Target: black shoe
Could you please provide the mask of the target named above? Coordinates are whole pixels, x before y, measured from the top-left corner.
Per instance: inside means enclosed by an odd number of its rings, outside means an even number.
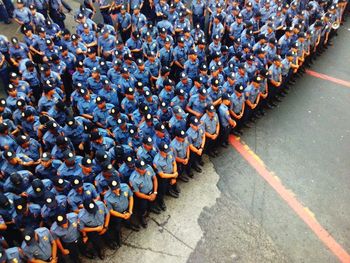
[[[140,223],[143,228],[147,228],[148,224],[145,216],[141,216],[140,221]]]
[[[260,108],[260,111],[259,111],[262,116],[263,116],[267,113],[266,112],[263,108]]]
[[[253,123],[254,125],[257,119],[256,117],[252,116],[251,116],[250,120],[247,122],[253,125]]]
[[[209,152],[207,153],[209,157],[215,158],[217,156],[213,153],[215,152]]]
[[[113,241],[111,242],[110,242],[107,244],[110,249],[115,250],[118,248],[118,244]]]
[[[4,22],[6,24],[11,24],[13,22],[9,20]]]
[[[251,127],[253,126],[248,123],[244,123],[242,126],[246,128],[253,128]]]
[[[170,196],[174,198],[178,198],[179,196],[179,194],[172,189],[170,189],[167,194]]]
[[[194,167],[193,165],[193,168],[196,172],[201,173],[202,171],[203,170],[199,167],[195,165]]]
[[[284,97],[286,97],[286,93],[283,91],[281,91],[279,95],[279,96]]]
[[[102,260],[104,260],[105,256],[103,251],[99,251],[101,252],[98,252],[98,257]]]
[[[164,211],[166,211],[167,208],[164,201],[160,201],[159,204],[160,209]]]
[[[159,207],[153,206],[150,208],[150,212],[157,214],[160,214],[161,212],[162,211],[158,208]]]
[[[275,98],[275,101],[279,102],[283,102],[282,101],[277,95]]]
[[[181,189],[179,188],[178,184],[176,184],[172,186],[172,190],[174,190],[177,194],[181,193]]]
[[[92,252],[86,251],[85,251],[83,255],[87,258],[90,259],[94,259],[95,257],[95,256]]]
[[[273,109],[273,105],[272,107],[269,103],[266,103],[265,106],[266,109]]]
[[[204,162],[201,158],[198,162],[198,163],[200,166],[204,166]]]
[[[214,150],[213,151],[213,152],[215,155],[216,156],[220,155],[219,154],[219,153],[216,149]]]
[[[186,183],[189,182],[189,178],[185,175],[182,175],[178,177],[179,181],[180,179],[181,181]]]
[[[193,178],[194,175],[192,171],[189,171],[187,174],[187,175],[189,178]]]
[[[137,225],[130,223],[131,224],[126,224],[126,228],[130,229],[136,232],[140,231],[140,227],[141,226]]]
[[[224,142],[223,144],[222,142],[221,147],[225,148],[229,148],[228,147]]]
[[[254,116],[255,117],[259,119],[262,117],[262,116],[260,112],[256,112]]]
[[[241,133],[239,131],[235,130],[234,131],[233,129],[232,134],[236,136],[241,136]]]

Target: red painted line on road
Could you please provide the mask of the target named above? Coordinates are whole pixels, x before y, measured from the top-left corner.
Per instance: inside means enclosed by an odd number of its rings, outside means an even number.
[[[343,80],[336,78],[333,77],[325,74],[320,73],[310,70],[306,70],[306,73],[309,75],[313,76],[317,78],[323,79],[337,84],[345,86],[350,88],[350,82],[348,81]]]
[[[284,185],[277,179],[274,176],[267,168],[257,155],[249,149],[249,147],[240,141],[240,139],[234,136],[230,136],[229,140],[231,144],[236,150],[259,174],[279,195],[294,211],[305,223],[334,255],[338,258],[340,262],[345,263],[350,263],[350,256],[341,245],[339,245],[336,241],[321,225],[312,215],[293,195],[290,191],[286,189]]]

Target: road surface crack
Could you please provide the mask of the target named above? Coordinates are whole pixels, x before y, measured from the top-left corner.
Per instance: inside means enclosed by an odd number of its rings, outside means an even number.
[[[194,248],[189,245],[174,234],[165,227],[165,226],[170,218],[170,214],[167,219],[162,223],[160,223],[155,219],[152,217],[149,218],[153,221],[160,227],[172,236],[181,243],[187,247],[192,250],[194,250]]]
[[[144,247],[132,244],[124,241],[123,244],[124,245],[131,248],[143,250],[150,251],[157,254],[160,254],[173,257],[178,257],[178,258],[181,256],[173,254],[161,251],[155,250],[151,248],[147,247]]]

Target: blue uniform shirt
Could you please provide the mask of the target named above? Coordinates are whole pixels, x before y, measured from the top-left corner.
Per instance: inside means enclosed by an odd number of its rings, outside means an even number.
[[[35,229],[35,232],[38,236],[38,241],[33,241],[28,245],[24,240],[22,243],[21,247],[25,254],[28,258],[30,260],[37,259],[45,261],[49,261],[52,255],[52,243],[54,240],[50,232],[47,228],[43,227]]]
[[[132,192],[127,184],[121,183],[120,186],[120,193],[119,195],[115,194],[112,190],[108,190],[105,195],[104,198],[105,201],[108,209],[111,210],[118,211],[116,212],[122,213],[128,210],[129,204],[129,198],[133,196]]]
[[[133,192],[139,192],[147,195],[153,191],[153,179],[156,175],[153,169],[150,165],[147,165],[146,170],[146,174],[142,175],[135,170],[130,177],[130,183],[132,187]]]

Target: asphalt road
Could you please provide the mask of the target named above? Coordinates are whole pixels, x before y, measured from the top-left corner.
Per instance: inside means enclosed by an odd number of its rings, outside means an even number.
[[[300,79],[280,105],[258,121],[252,129],[246,131],[241,139],[263,160],[265,164],[281,181],[286,188],[291,190],[299,201],[312,212],[318,221],[346,251],[350,251],[349,228],[350,205],[348,201],[350,190],[349,175],[350,115],[349,110],[350,88],[306,75]],[[202,213],[198,220],[205,234],[189,258],[189,262],[232,262],[231,258],[234,254],[236,262],[337,262],[337,258],[333,255],[306,225],[241,156],[233,148],[222,151],[220,158],[212,159],[216,172],[221,176],[218,185],[221,195],[214,206]],[[312,66],[312,70],[344,80],[350,81],[350,54],[349,50],[350,34],[348,21],[340,30],[339,35],[334,41],[334,46],[328,49]]]

